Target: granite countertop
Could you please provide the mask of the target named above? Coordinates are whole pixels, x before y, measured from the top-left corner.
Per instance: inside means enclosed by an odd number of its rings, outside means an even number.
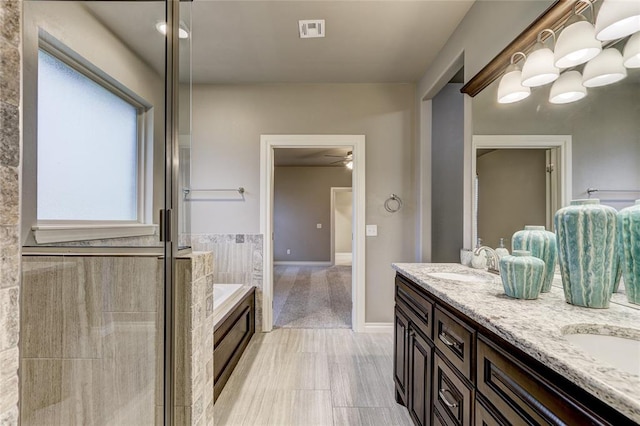
[[[537,300],[517,300],[506,296],[499,276],[458,264],[397,263],[392,265],[394,269],[480,324],[506,340],[633,420],[640,423],[640,376],[620,370],[602,361],[598,361],[575,346],[562,336],[568,332],[587,332],[640,338],[640,305],[624,305],[624,295],[615,294],[609,309],[594,309],[579,307],[566,303],[560,280],[557,276],[550,292],[541,294]],[[464,282],[432,277],[428,273],[445,272],[463,274],[478,278],[478,282]]]

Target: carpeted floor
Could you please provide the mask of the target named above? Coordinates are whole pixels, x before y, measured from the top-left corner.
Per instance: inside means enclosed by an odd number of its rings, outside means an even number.
[[[274,301],[273,308],[274,326],[284,328],[350,328],[352,303],[351,296],[351,266],[318,267],[314,266],[287,266],[275,265],[274,270]]]

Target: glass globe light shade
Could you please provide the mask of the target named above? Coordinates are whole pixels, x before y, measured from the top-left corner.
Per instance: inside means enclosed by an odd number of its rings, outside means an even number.
[[[530,95],[531,91],[530,87],[526,87],[521,84],[522,74],[521,70],[515,65],[513,64],[508,67],[500,81],[498,89],[498,102],[502,104],[507,104],[516,102],[525,99]]]
[[[626,68],[640,68],[640,31],[629,38],[625,46],[623,56],[623,63]]]
[[[556,42],[554,55],[555,65],[560,68],[566,68],[571,67],[585,63],[599,54],[602,49],[602,43],[595,38],[595,30],[592,24],[580,15],[575,15],[567,21],[567,25],[560,34]]]
[[[604,50],[597,56],[587,63],[583,71],[583,85],[586,87],[598,87],[614,83],[623,79],[627,76],[627,71],[623,64],[623,58],[621,53],[615,48],[609,48]]]
[[[604,0],[601,6],[596,19],[595,28],[597,40],[605,41],[619,39],[640,31],[640,1],[636,0]]]
[[[551,88],[549,97],[549,101],[554,104],[564,104],[574,102],[586,97],[587,93],[587,89],[582,84],[582,75],[577,71],[569,71],[560,75],[558,79],[554,83]]]
[[[554,64],[554,54],[552,50],[544,47],[542,43],[537,42],[533,50],[528,56],[524,64],[522,71],[522,85],[526,87],[535,87],[544,85],[555,81],[559,76],[560,71]]]

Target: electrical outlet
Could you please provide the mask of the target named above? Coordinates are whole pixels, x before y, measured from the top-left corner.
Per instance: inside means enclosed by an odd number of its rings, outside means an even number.
[[[286,252],[287,255],[290,255],[291,254],[291,250],[289,249],[287,249]]]

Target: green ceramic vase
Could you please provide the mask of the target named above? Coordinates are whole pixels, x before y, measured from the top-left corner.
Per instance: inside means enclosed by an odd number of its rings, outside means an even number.
[[[559,261],[565,297],[568,303],[591,308],[608,308],[617,273],[616,233],[617,211],[612,207],[601,205],[598,199],[573,200],[570,205],[557,211],[554,218],[557,238]]]
[[[531,252],[524,250],[514,250],[512,255],[508,255],[501,258],[499,263],[500,273],[505,293],[509,297],[521,299],[537,299],[541,291],[544,279],[545,264],[542,260],[531,255]]]
[[[545,226],[531,226],[527,225],[524,229],[515,233],[512,238],[512,250],[526,250],[531,252],[531,255],[540,259],[545,263],[544,280],[542,287],[541,292],[549,292],[551,288],[557,257],[557,252],[556,237],[554,233],[545,230]]]
[[[640,199],[633,206],[623,209],[618,212],[618,222],[617,226],[618,238],[618,251],[621,262],[621,267],[624,278],[625,289],[628,301],[635,304],[640,304]]]

